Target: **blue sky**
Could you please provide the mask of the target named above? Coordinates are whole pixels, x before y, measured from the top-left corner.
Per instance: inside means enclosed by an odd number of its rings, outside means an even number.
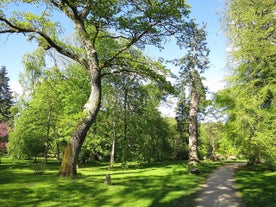
[[[210,68],[204,75],[206,78],[206,84],[211,91],[215,91],[223,87],[223,82],[224,70],[226,63],[226,40],[220,28],[219,15],[217,14],[221,9],[223,5],[223,0],[188,0],[187,2],[192,5],[192,12],[191,17],[197,19],[198,23],[207,22],[207,31],[208,35],[207,37],[208,45],[211,51],[209,58],[211,63]],[[0,66],[6,66],[10,80],[10,85],[13,90],[18,90],[18,76],[20,71],[23,72],[22,58],[25,53],[33,51],[36,47],[35,42],[27,42],[25,37],[22,35],[0,35]],[[145,50],[146,54],[153,57],[161,56],[167,59],[184,56],[184,51],[179,50],[171,41],[165,46],[165,50],[160,52],[159,50],[150,48]]]

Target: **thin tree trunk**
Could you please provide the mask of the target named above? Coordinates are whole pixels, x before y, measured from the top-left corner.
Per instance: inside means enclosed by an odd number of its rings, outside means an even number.
[[[197,115],[199,100],[199,96],[194,88],[193,90],[192,88],[191,97],[191,104],[190,102],[191,107],[189,116],[190,120],[189,127],[189,164],[197,164],[200,162],[198,157],[197,144],[198,146],[197,129]]]
[[[122,159],[122,167],[125,167],[126,165],[126,154],[127,142],[126,144],[127,138],[127,107],[128,95],[128,91],[125,87],[124,91],[125,89],[124,104],[124,139],[123,144]]]
[[[117,128],[117,116],[116,109],[114,109],[113,122],[113,132],[112,145],[110,157],[110,167],[113,167],[115,160],[115,147],[116,143],[117,131],[116,132]],[[115,107],[117,107],[117,103],[118,101],[117,96],[115,102]]]
[[[47,123],[47,132],[46,137],[45,152],[45,163],[47,163],[48,159],[48,155],[49,139],[50,130],[51,118],[51,107],[48,112]]]
[[[116,141],[116,137],[114,134],[112,142],[112,146],[110,158],[110,167],[112,168],[115,162],[115,149]]]

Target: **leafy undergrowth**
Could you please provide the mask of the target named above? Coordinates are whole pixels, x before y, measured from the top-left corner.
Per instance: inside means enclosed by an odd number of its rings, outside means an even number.
[[[65,207],[82,206],[96,207],[103,206],[132,206],[147,207],[156,206],[160,207],[165,206],[193,206],[193,201],[197,193],[200,189],[199,184],[203,182],[211,171],[220,165],[217,163],[206,163],[199,166],[200,175],[194,175],[187,172],[186,165],[181,162],[174,162],[160,163],[148,166],[134,164],[130,164],[127,168],[123,169],[118,165],[111,169],[108,169],[107,164],[96,164],[78,169],[79,174],[76,179],[58,177],[56,176],[59,166],[57,162],[50,162],[46,167],[44,175],[36,175],[30,168],[29,163],[23,162],[13,162],[3,159],[0,165],[0,200],[1,206],[39,206],[43,207],[52,206],[67,206]],[[108,172],[111,176],[112,185],[108,185],[104,184],[104,179]]]
[[[237,171],[236,176],[237,185],[240,193],[244,202],[246,206],[251,207],[276,207],[276,172],[269,171],[264,168],[251,167],[245,166],[245,167]]]

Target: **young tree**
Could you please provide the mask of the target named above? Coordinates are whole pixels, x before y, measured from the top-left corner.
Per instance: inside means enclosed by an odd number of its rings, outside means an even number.
[[[87,102],[84,106],[83,117],[79,120],[68,144],[63,159],[59,174],[66,176],[71,175],[75,176],[77,172],[76,166],[79,153],[88,131],[90,127],[95,120],[101,104],[101,79],[103,69],[112,69],[112,66],[116,65],[116,60],[127,58],[124,54],[131,46],[135,44],[142,47],[147,44],[151,44],[160,47],[165,39],[170,36],[174,36],[179,40],[186,37],[186,29],[190,27],[186,19],[189,13],[189,7],[183,0],[167,1],[150,0],[145,1],[113,0],[95,1],[79,0],[75,1],[65,0],[55,0],[43,1],[31,0],[29,1],[19,1],[14,6],[19,6],[14,11],[19,11],[22,3],[29,5],[35,5],[36,13],[26,12],[14,12],[14,16],[10,16],[2,10],[0,12],[0,33],[21,33],[27,35],[30,39],[34,39],[45,49],[53,48],[58,52],[80,64],[88,73],[90,80],[90,95]],[[57,10],[65,15],[73,24],[78,37],[81,43],[81,47],[75,48],[62,40],[60,26],[62,22],[57,23],[54,17]],[[96,46],[101,40],[112,41],[115,39],[122,40],[119,46],[102,57],[98,57],[98,52],[103,49]],[[4,1],[3,5],[7,2],[12,1]]]
[[[11,114],[10,109],[13,104],[13,99],[12,92],[10,89],[9,83],[9,79],[7,76],[7,72],[6,67],[2,66],[0,70],[0,122],[6,122],[11,119]]]
[[[189,96],[190,101],[189,122],[189,164],[199,164],[198,147],[198,113],[200,109],[200,104],[205,98],[205,89],[202,82],[202,78],[199,74],[203,72],[209,67],[208,65],[209,61],[207,57],[209,53],[209,49],[207,47],[205,27],[199,28],[197,24],[193,24],[193,26],[189,32],[190,36],[184,40],[180,44],[187,47],[187,55],[180,59],[177,64],[180,65],[179,83],[179,87],[184,88],[180,90],[186,91],[184,89],[188,88],[190,93]]]

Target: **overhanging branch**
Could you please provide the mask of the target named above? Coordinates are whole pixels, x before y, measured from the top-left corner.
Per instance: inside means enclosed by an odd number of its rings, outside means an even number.
[[[2,22],[8,26],[8,27],[9,28],[0,30],[0,34],[9,33],[23,33],[21,34],[33,33],[38,35],[44,39],[47,42],[48,46],[47,48],[51,47],[58,51],[59,53],[76,61],[88,68],[88,65],[86,60],[71,52],[58,45],[58,43],[45,33],[36,28],[31,28],[33,27],[27,28],[21,27],[14,24],[9,21],[9,20],[2,17],[0,17],[0,22]]]

